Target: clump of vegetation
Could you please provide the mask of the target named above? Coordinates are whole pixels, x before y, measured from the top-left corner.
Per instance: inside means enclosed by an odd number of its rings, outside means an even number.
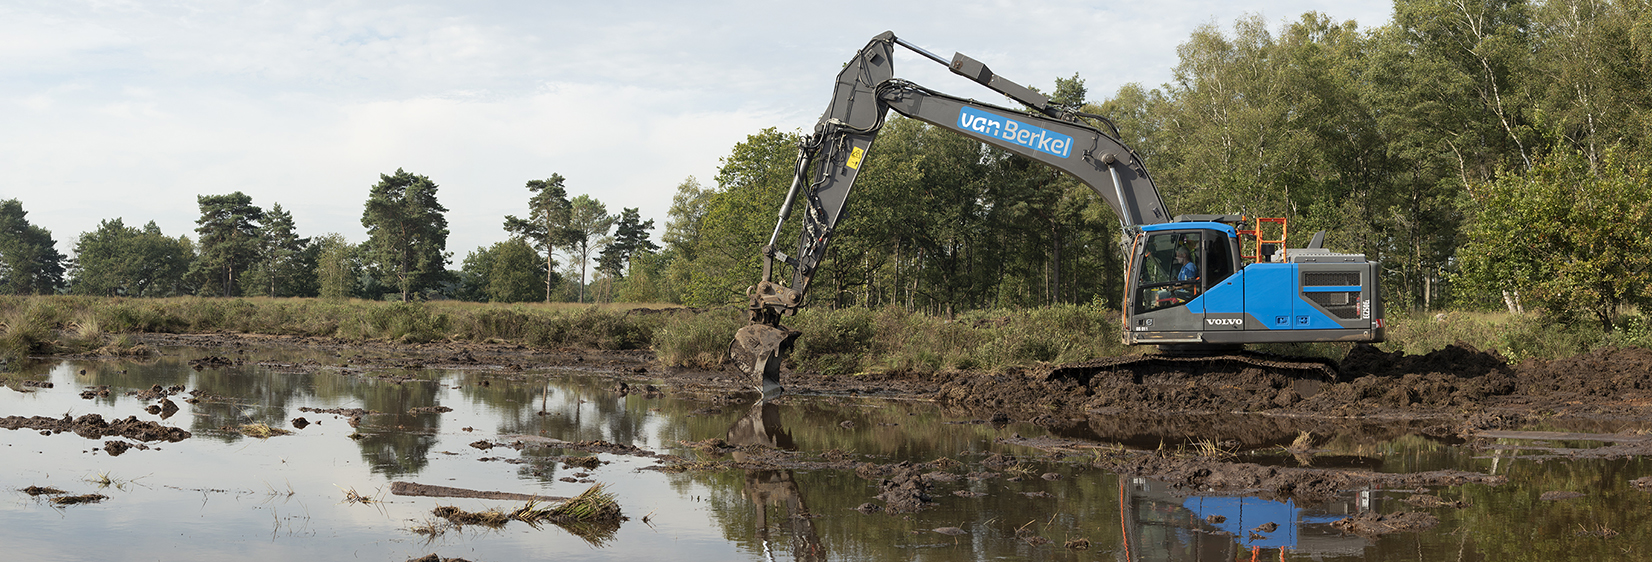
[[[478,525],[491,528],[500,528],[514,520],[523,522],[535,527],[548,522],[560,527],[596,546],[601,546],[612,540],[623,518],[616,497],[602,484],[595,484],[579,495],[565,501],[552,504],[530,501],[518,509],[508,512],[494,509],[478,512],[469,512],[453,506],[439,506],[431,513],[455,525]],[[443,531],[434,524],[428,523],[412,530],[417,533],[435,536]]]
[[[108,499],[107,495],[95,494],[72,495],[74,496],[62,495],[51,498],[51,503],[55,505],[74,505],[88,503],[98,503]]]
[[[273,427],[263,423],[254,423],[240,425],[236,430],[243,435],[264,439],[275,436],[289,435],[293,432],[281,428]]]
[[[344,493],[345,498],[343,503],[360,504],[368,504],[377,503],[379,500],[371,496],[368,496],[360,493],[352,487],[348,489],[340,488]]]
[[[678,313],[667,316],[652,336],[653,348],[659,361],[667,365],[693,367],[710,369],[719,366],[728,356],[728,349],[734,333],[747,322],[743,311],[727,307],[694,313]]]

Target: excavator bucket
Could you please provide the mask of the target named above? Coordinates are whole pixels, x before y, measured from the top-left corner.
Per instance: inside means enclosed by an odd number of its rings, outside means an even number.
[[[784,357],[789,354],[800,333],[789,329],[761,324],[750,324],[738,330],[730,347],[730,357],[738,368],[747,375],[753,386],[762,391],[765,397],[778,396],[783,390],[779,380],[781,363]]]

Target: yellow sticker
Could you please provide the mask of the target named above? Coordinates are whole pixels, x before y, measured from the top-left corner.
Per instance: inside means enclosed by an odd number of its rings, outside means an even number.
[[[852,147],[851,155],[849,157],[846,164],[849,168],[858,170],[858,168],[864,155],[864,150],[859,147]]]

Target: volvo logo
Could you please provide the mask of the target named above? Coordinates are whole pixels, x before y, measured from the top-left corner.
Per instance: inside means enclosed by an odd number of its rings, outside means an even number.
[[[1239,318],[1207,318],[1206,321],[1208,325],[1219,326],[1238,326],[1243,324],[1243,319]]]

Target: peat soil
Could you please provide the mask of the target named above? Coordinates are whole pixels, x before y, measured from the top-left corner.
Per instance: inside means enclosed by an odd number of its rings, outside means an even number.
[[[945,371],[930,373],[895,372],[840,375],[787,371],[782,377],[789,395],[821,394],[935,401],[977,412],[985,419],[1005,416],[1021,422],[1115,414],[1195,414],[1249,413],[1327,419],[1435,420],[1458,423],[1456,434],[1467,436],[1478,430],[1516,427],[1535,417],[1652,423],[1652,351],[1638,348],[1605,348],[1568,358],[1507,364],[1497,355],[1461,342],[1425,355],[1407,356],[1359,344],[1346,356],[1334,381],[1304,380],[1286,371],[1233,362],[1108,365],[1108,361],[1014,369],[1003,372]],[[323,338],[229,334],[143,334],[146,345],[229,349],[234,358],[197,358],[197,369],[251,363],[278,370],[332,370],[395,379],[390,370],[429,368],[478,370],[508,381],[529,370],[571,370],[615,378],[617,393],[668,392],[709,397],[748,396],[750,385],[733,367],[711,370],[662,366],[647,350],[536,349],[518,345],[462,343],[394,344]],[[298,364],[258,360],[245,354],[269,346],[333,350],[337,361],[312,360]]]
[[[1197,434],[1200,422],[1221,426],[1222,444],[1236,448],[1277,443],[1278,434],[1325,435],[1347,427],[1424,435],[1470,445],[1489,443],[1488,433],[1559,421],[1596,429],[1593,435],[1617,434],[1606,447],[1557,452],[1556,456],[1611,458],[1652,454],[1652,438],[1644,430],[1652,420],[1652,351],[1636,348],[1605,348],[1574,357],[1507,364],[1496,354],[1459,343],[1425,355],[1407,356],[1364,345],[1353,348],[1330,380],[1304,380],[1298,373],[1238,362],[1151,362],[1118,364],[1108,360],[996,372],[880,373],[853,375],[785,372],[782,381],[790,395],[856,396],[938,402],[965,423],[1029,422],[1050,429],[1051,437],[1009,440],[1042,452],[1039,462],[1065,459],[1121,473],[1152,478],[1189,493],[1252,493],[1284,499],[1320,500],[1342,490],[1374,485],[1391,489],[1501,483],[1501,477],[1458,471],[1386,474],[1355,468],[1286,468],[1234,461],[1230,455],[1099,448],[1095,442],[1060,438],[1082,428],[1087,436],[1129,435],[1182,424]],[[750,403],[754,394],[738,371],[673,368],[658,364],[651,352],[529,348],[520,345],[460,343],[392,344],[310,337],[215,334],[146,334],[139,337],[149,347],[211,348],[228,355],[191,358],[197,370],[248,364],[292,372],[327,370],[395,381],[407,369],[461,369],[480,373],[476,385],[531,380],[551,368],[614,378],[614,393],[667,393],[722,405]],[[880,482],[882,504],[866,503],[863,511],[918,511],[945,482],[1026,477],[1024,459],[988,458],[978,464],[986,470],[963,469],[945,455],[929,463],[880,465],[853,462],[840,454],[803,455],[755,445],[734,446],[716,440],[691,445],[711,455],[695,461],[665,457],[661,470],[770,469],[837,469]],[[144,441],[178,438],[89,427],[88,420],[62,420],[50,428],[33,426],[44,420],[14,421],[24,427],[126,437]],[[258,350],[272,347],[321,349],[332,359],[290,363],[257,359]],[[1429,526],[1422,520],[1372,520],[1349,532],[1371,534]],[[575,449],[654,457],[650,451],[618,451],[618,444],[580,443]],[[548,446],[528,439],[501,439],[472,446]],[[1241,413],[1259,436],[1254,444],[1231,419]]]

